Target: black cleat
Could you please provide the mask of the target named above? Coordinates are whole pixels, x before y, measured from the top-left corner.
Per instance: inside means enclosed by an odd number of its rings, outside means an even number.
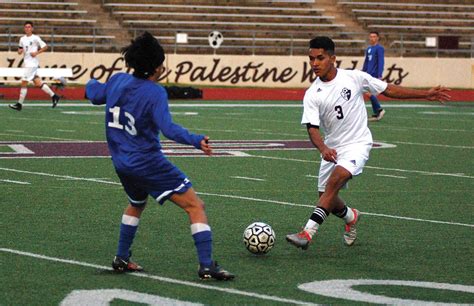
[[[118,256],[115,256],[113,262],[112,261],[112,266],[115,271],[123,273],[124,272],[139,272],[143,271],[143,268],[139,265],[131,261],[129,260],[131,259],[126,260]]]
[[[60,99],[61,98],[57,95],[55,93],[52,97],[52,108],[55,108],[57,105]]]
[[[10,108],[15,110],[20,111],[22,110],[22,104],[18,103],[14,104],[9,104],[9,106]]]
[[[225,270],[220,266],[219,266],[217,262],[213,261],[210,267],[202,267],[201,265],[198,271],[198,274],[201,280],[207,280],[211,279],[220,280],[230,280],[234,279],[235,275]]]

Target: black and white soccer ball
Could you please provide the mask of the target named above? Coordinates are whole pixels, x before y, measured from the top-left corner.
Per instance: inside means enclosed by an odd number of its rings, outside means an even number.
[[[224,40],[224,38],[222,34],[220,32],[216,31],[213,31],[209,33],[208,38],[209,44],[212,48],[217,49],[220,47]]]
[[[244,232],[243,236],[243,240],[247,250],[254,254],[262,255],[267,253],[274,247],[276,237],[274,232],[271,226],[265,223],[261,222],[254,222],[247,227]]]

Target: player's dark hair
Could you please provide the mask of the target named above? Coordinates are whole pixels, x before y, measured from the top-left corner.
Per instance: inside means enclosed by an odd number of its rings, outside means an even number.
[[[309,44],[309,48],[314,49],[322,49],[329,53],[330,55],[334,55],[335,53],[335,45],[333,41],[333,40],[328,37],[324,36],[320,36],[312,39]]]
[[[28,24],[32,26],[33,27],[34,27],[33,24],[33,22],[29,21],[25,21],[24,24],[24,26]]]
[[[376,34],[379,38],[380,36],[378,31],[377,31],[370,31],[369,34]]]
[[[165,56],[164,50],[154,36],[148,32],[145,32],[131,41],[131,44],[125,47],[121,51],[125,59],[127,66],[134,69],[133,75],[139,78],[146,79],[153,75],[158,67],[164,62]]]

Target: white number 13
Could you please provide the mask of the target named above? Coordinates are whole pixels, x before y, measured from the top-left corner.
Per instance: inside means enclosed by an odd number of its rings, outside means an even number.
[[[135,118],[129,113],[124,111],[124,115],[128,120],[125,127],[119,122],[120,112],[120,107],[114,107],[109,109],[109,112],[112,113],[113,118],[113,122],[108,122],[108,127],[120,129],[126,129],[124,130],[130,134],[130,135],[135,136],[137,135],[137,131],[134,125],[135,125]]]

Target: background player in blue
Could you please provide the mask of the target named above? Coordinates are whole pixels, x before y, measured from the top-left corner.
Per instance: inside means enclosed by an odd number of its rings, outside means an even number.
[[[192,236],[196,247],[200,264],[198,274],[201,279],[209,279],[226,280],[233,279],[234,275],[225,270],[212,260],[212,235],[204,208],[204,203],[196,194],[189,179],[175,166],[167,160],[162,152],[159,137],[160,132],[166,137],[179,143],[191,145],[209,155],[213,152],[207,136],[193,134],[173,122],[168,107],[168,101],[165,89],[156,83],[164,69],[162,64],[165,58],[164,51],[157,40],[147,31],[122,50],[127,66],[134,69],[133,75],[122,73],[115,74],[104,84],[92,79],[86,86],[86,95],[95,105],[106,104],[106,136],[115,169],[128,196],[129,204],[123,213],[117,252],[111,266],[117,271],[143,271],[142,267],[130,260],[131,254],[130,249],[136,233],[141,215],[145,207],[148,194],[161,204],[169,199],[183,209],[189,215]]]
[[[373,31],[369,33],[369,42],[370,46],[366,50],[365,54],[365,58],[362,71],[366,72],[375,78],[382,79],[384,67],[384,49],[379,43],[380,37],[378,31]],[[378,121],[382,119],[385,113],[385,111],[381,106],[376,96],[374,95],[370,95],[370,99],[372,106],[373,114],[369,121]]]

